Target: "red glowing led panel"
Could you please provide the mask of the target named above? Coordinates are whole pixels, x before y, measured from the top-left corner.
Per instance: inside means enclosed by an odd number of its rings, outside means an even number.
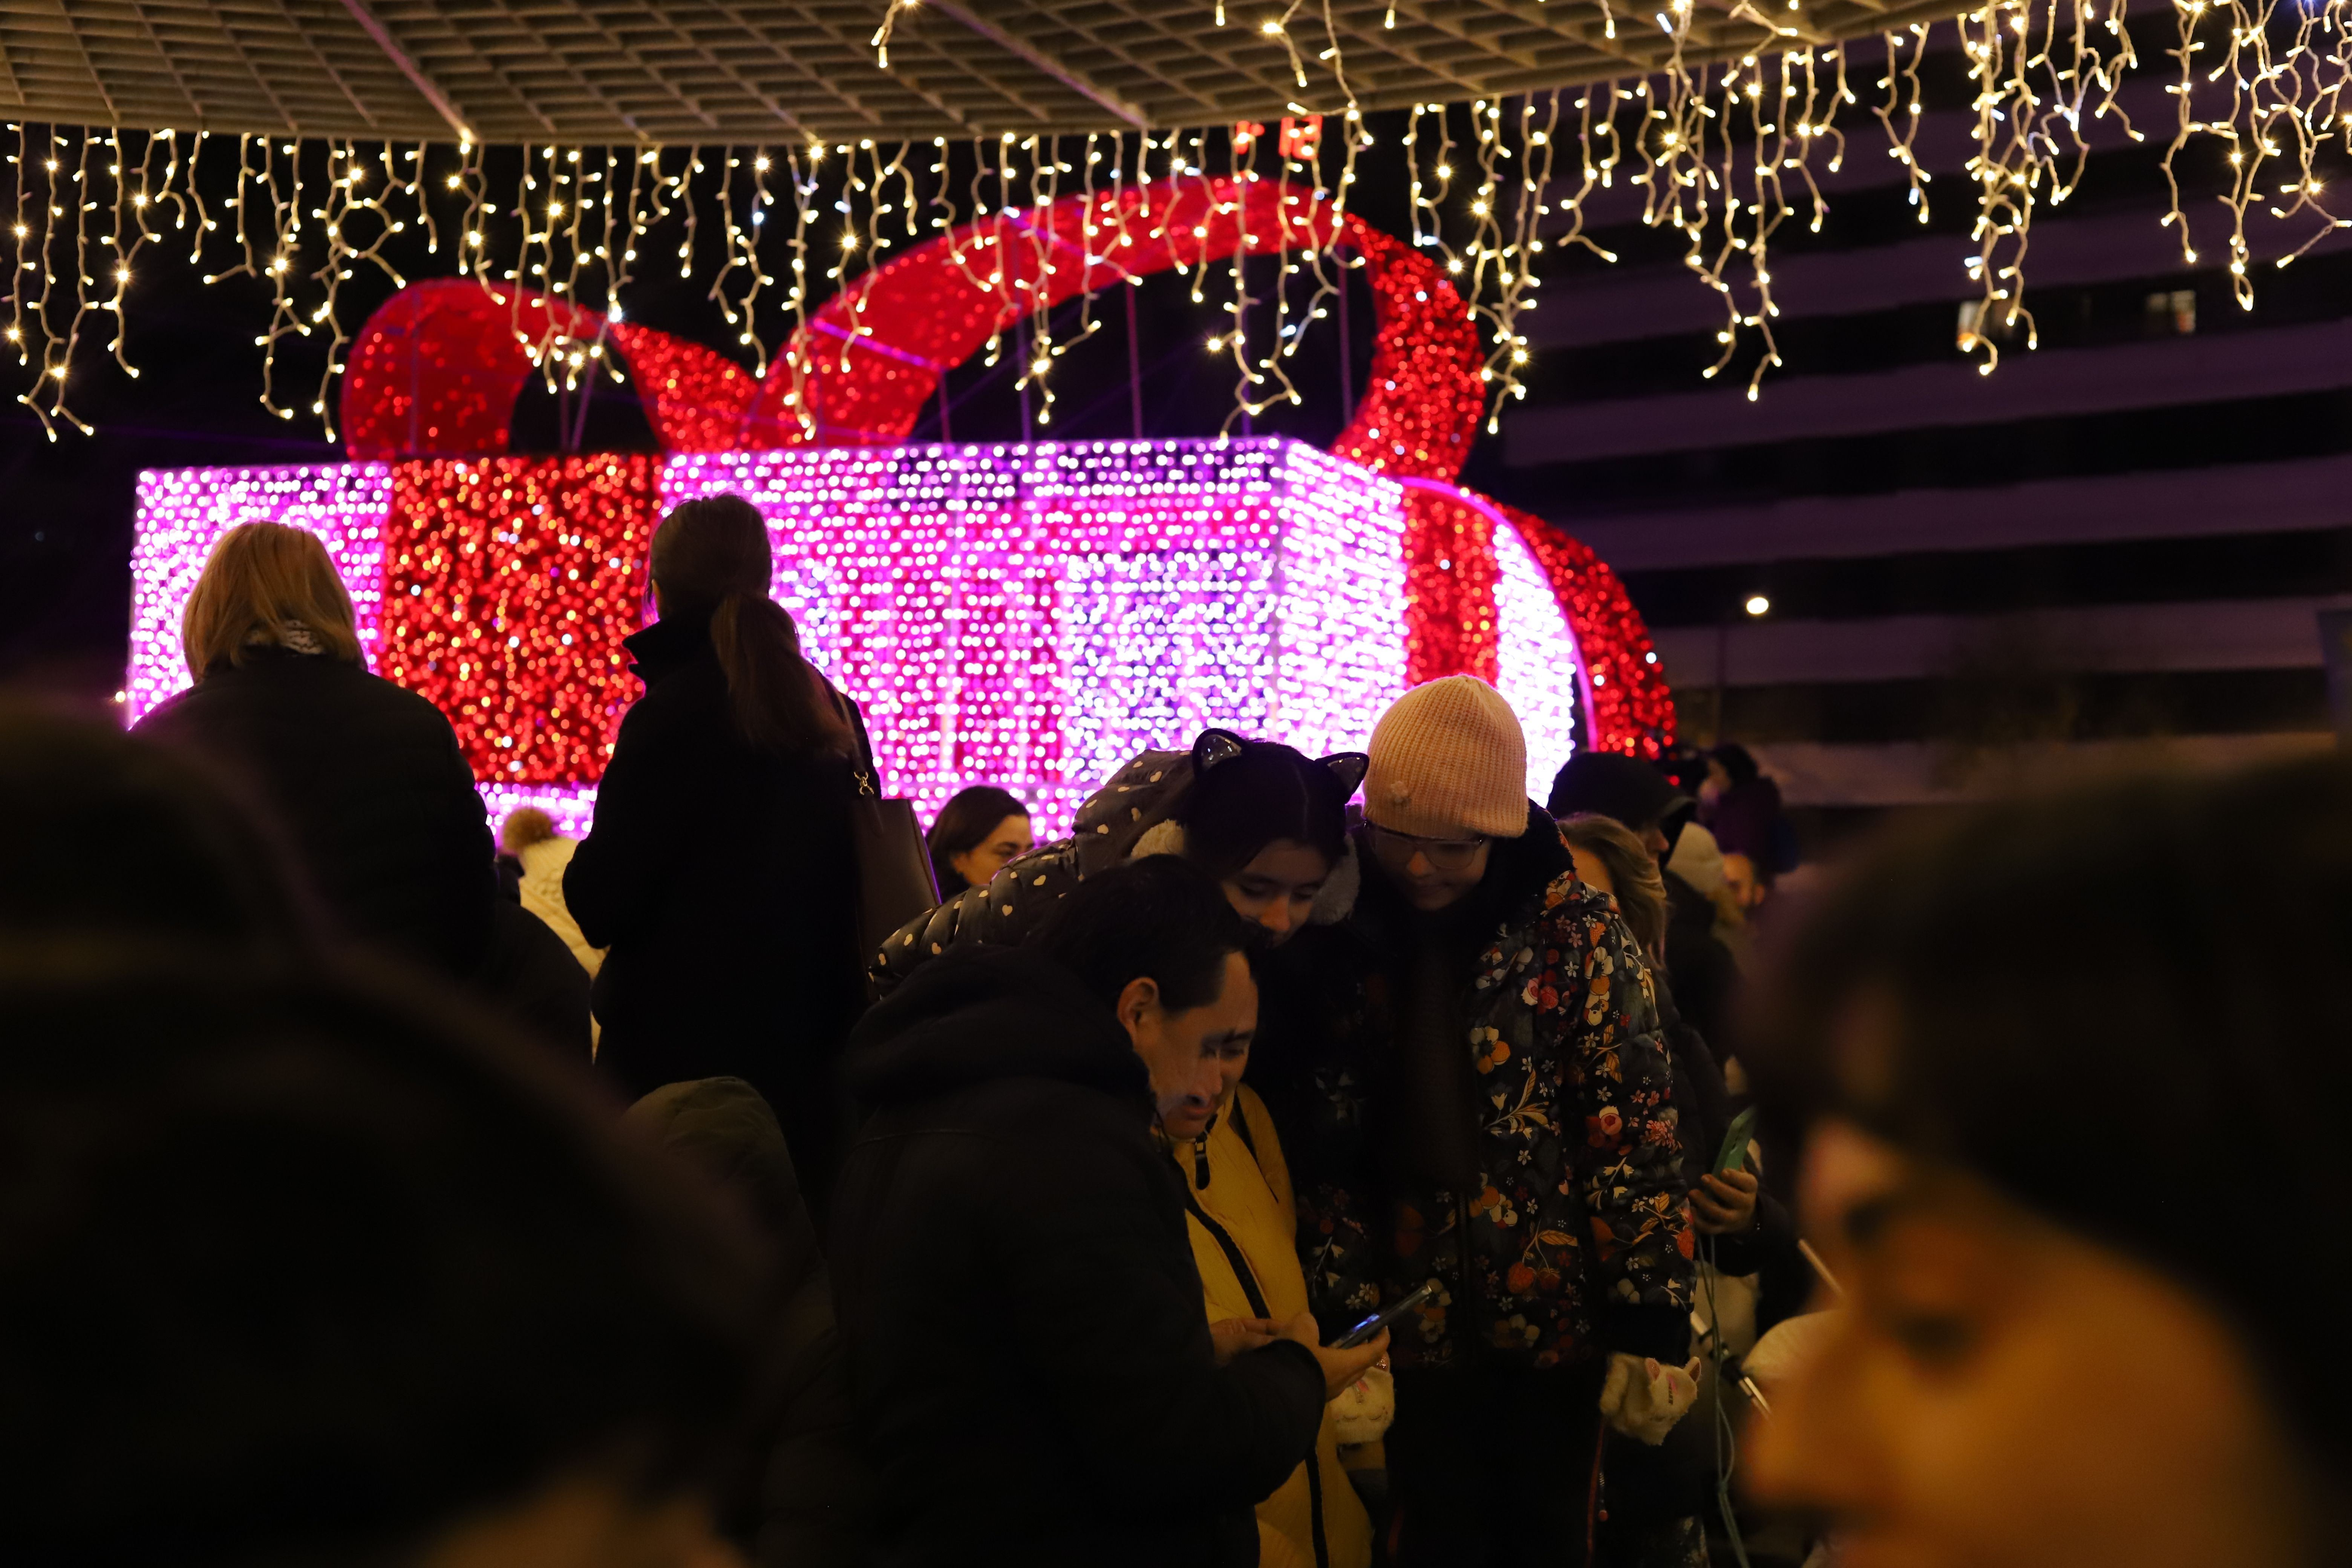
[[[1587,670],[1585,745],[1653,759],[1663,754],[1675,737],[1675,710],[1667,685],[1660,671],[1647,627],[1614,573],[1586,546],[1558,527],[1519,509],[1496,503],[1497,510],[1517,526],[1520,537],[1548,575]]]
[[[1405,498],[1407,601],[1405,615],[1408,681],[1414,684],[1455,673],[1468,673],[1495,684],[1497,680],[1496,568],[1492,515],[1472,493],[1433,480],[1409,480]]]
[[[449,718],[478,779],[514,784],[580,784],[600,778],[620,714],[638,693],[620,642],[642,625],[647,548],[658,514],[662,458],[626,454],[541,459],[438,460],[395,464],[383,558],[383,611],[378,673],[434,700]]]

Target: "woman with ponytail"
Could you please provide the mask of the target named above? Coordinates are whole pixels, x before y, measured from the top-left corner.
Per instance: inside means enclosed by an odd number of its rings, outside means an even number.
[[[590,942],[611,949],[596,979],[593,1005],[603,1029],[599,1062],[632,1100],[672,1081],[729,1075],[749,1079],[776,1110],[803,1182],[820,1190],[829,1175],[837,1135],[832,1068],[838,1047],[865,1002],[855,923],[849,814],[863,731],[855,708],[804,660],[792,616],[768,595],[773,562],[764,518],[746,499],[725,495],[684,502],[668,515],[651,542],[651,579],[658,621],[624,640],[646,690],[625,716],[600,787],[593,830],[578,847],[563,879],[565,901]]]

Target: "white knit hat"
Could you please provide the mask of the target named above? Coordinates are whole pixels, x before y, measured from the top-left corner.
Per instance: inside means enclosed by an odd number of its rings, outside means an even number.
[[[1511,839],[1525,832],[1528,818],[1526,742],[1519,722],[1507,700],[1489,684],[1465,673],[1431,681],[1405,692],[1380,719],[1368,743],[1370,761],[1364,785],[1365,815],[1374,825],[1421,837],[1454,837],[1467,834]]]

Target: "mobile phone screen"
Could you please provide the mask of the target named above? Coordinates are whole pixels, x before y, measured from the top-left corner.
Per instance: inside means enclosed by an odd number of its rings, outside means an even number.
[[[1429,1300],[1438,1289],[1438,1282],[1431,1279],[1378,1313],[1360,1321],[1328,1348],[1351,1350],[1377,1336],[1381,1330]]]
[[[1733,1119],[1718,1153],[1714,1168],[1717,1174],[1724,1174],[1744,1167],[1748,1154],[1748,1144],[1759,1119],[1758,1108],[1751,1106],[1741,1111]]]

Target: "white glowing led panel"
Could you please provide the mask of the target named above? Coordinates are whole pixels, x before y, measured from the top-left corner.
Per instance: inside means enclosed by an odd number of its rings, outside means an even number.
[[[360,643],[371,666],[378,645],[384,526],[390,506],[391,468],[379,462],[273,468],[217,468],[142,472],[138,481],[136,530],[131,562],[133,601],[125,722],[134,722],[160,702],[193,683],[182,652],[180,627],[183,610],[215,541],[231,526],[266,521],[305,528],[320,538],[353,598]]]
[[[1378,714],[1403,689],[1402,499],[1396,484],[1294,441],[1093,442],[678,456],[666,468],[663,505],[727,490],[746,494],[769,518],[778,564],[775,595],[800,621],[807,654],[864,707],[887,791],[913,798],[928,815],[967,784],[995,782],[1030,802],[1042,832],[1065,831],[1082,798],[1139,750],[1183,744],[1206,726],[1287,741],[1311,754],[1361,748]]]
[[[1528,794],[1538,802],[1548,799],[1553,777],[1577,747],[1579,697],[1586,674],[1575,642],[1550,582],[1508,518],[1496,515],[1492,534],[1496,562],[1497,688],[1519,717],[1528,744]]]

